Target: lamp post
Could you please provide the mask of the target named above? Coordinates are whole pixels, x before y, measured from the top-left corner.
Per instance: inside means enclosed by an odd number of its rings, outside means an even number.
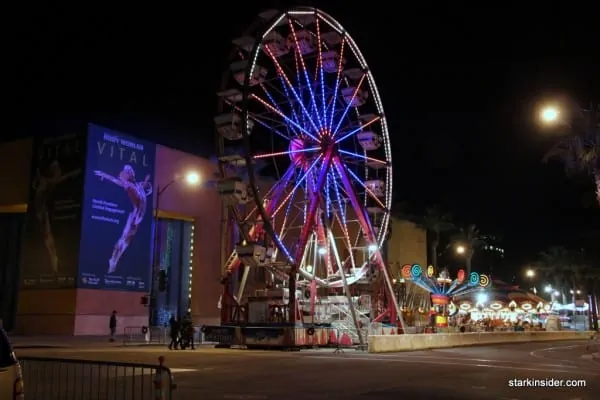
[[[533,285],[531,288],[531,289],[536,296],[537,294],[537,288],[535,282],[536,273],[535,269],[531,268],[528,268],[525,273],[526,277],[532,281]]]
[[[156,200],[154,212],[153,242],[152,255],[151,288],[149,303],[149,326],[155,326],[155,316],[157,299],[157,295],[159,291],[158,281],[160,265],[159,237],[158,232],[159,218],[158,214],[160,205],[160,200],[165,191],[174,184],[183,180],[189,186],[197,186],[200,182],[200,178],[199,174],[193,171],[189,171],[184,175],[176,175],[174,179],[162,186],[157,186],[156,193]]]

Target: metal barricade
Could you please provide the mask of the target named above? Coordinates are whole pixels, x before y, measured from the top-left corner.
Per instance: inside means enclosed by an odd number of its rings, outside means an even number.
[[[145,327],[141,326],[139,327],[125,327],[124,332],[124,337],[123,342],[124,346],[131,345],[150,344],[163,345],[168,343],[168,328],[162,327]]]
[[[21,357],[20,361],[22,366],[25,395],[26,399],[46,400],[171,400],[175,386],[170,369],[162,365],[162,359],[158,365],[66,359],[55,358]]]

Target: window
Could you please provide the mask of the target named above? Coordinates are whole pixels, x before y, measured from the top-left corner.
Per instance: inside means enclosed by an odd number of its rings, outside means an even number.
[[[16,362],[14,355],[12,351],[12,347],[4,331],[0,327],[0,368],[8,367],[14,365]]]

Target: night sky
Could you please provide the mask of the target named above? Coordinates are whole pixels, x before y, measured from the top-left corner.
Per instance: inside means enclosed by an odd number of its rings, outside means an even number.
[[[452,2],[450,7],[412,6],[397,2],[309,2],[320,7],[344,24],[362,50],[378,83],[390,127],[398,201],[408,201],[416,209],[439,203],[463,224],[476,223],[484,233],[502,235],[508,261],[504,275],[509,277],[545,247],[555,244],[578,244],[582,232],[600,226],[600,210],[594,202],[591,178],[566,178],[560,165],[543,165],[540,160],[552,143],[552,134],[536,125],[534,112],[538,103],[558,95],[569,95],[583,104],[600,100],[600,27],[591,2],[579,2],[580,8],[562,7],[508,7],[504,1],[502,9],[485,3],[479,10]],[[202,155],[212,154],[217,92],[232,38],[238,38],[259,12],[274,3],[246,2],[241,7],[229,2],[207,2],[176,9],[163,4],[135,9],[87,8],[85,12],[70,7],[54,10],[37,7],[14,14],[13,42],[8,51],[16,73],[4,75],[9,88],[4,94],[10,114],[5,138],[47,134],[56,121],[89,121]]]

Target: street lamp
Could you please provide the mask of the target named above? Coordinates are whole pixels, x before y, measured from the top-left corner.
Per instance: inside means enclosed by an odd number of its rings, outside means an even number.
[[[161,197],[169,187],[178,182],[184,181],[186,185],[191,187],[199,185],[200,181],[200,175],[194,171],[189,171],[182,175],[180,174],[176,175],[174,179],[162,186],[157,185],[156,190],[156,200],[154,212],[154,229],[153,227],[154,242],[152,252],[152,263],[151,284],[151,288],[149,306],[149,318],[150,326],[153,326],[154,320],[158,289],[158,278],[160,266],[159,241],[158,232],[159,218],[158,214],[159,210]]]
[[[457,245],[455,249],[456,253],[459,254],[465,254],[466,250],[465,246],[461,245]]]
[[[543,108],[540,113],[540,118],[542,122],[547,123],[553,123],[557,121],[559,119],[560,113],[559,109],[554,106],[548,106],[544,108]]]
[[[529,278],[533,278],[535,275],[535,271],[532,269],[528,269],[526,272],[526,276]]]

